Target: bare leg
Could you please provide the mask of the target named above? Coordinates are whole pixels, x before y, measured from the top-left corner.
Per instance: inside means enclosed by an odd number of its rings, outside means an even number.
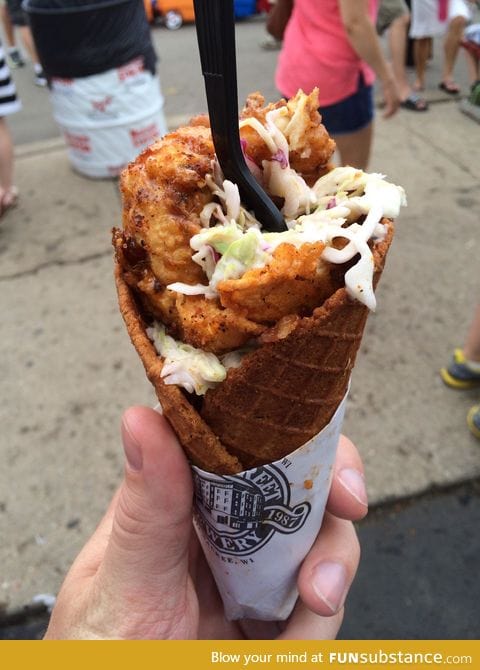
[[[433,39],[434,38],[430,37],[428,39],[428,56],[427,60],[430,61],[432,60],[434,56],[433,47]]]
[[[416,38],[413,45],[414,59],[416,74],[416,82],[414,86],[415,90],[424,90],[425,86],[425,77],[426,67],[428,59],[430,47],[430,40],[429,36],[424,38]]]
[[[469,328],[467,334],[464,346],[464,353],[466,358],[480,363],[480,303],[476,308],[473,319]]]
[[[406,66],[407,35],[410,18],[409,14],[404,14],[393,21],[389,29],[389,48],[391,56],[393,72],[397,83],[401,100],[405,100],[411,93],[411,88],[407,79]]]
[[[23,44],[24,44],[25,48],[29,54],[33,65],[35,76],[35,84],[42,87],[47,85],[47,80],[43,72],[43,69],[39,59],[33,37],[29,26],[20,26],[19,28]]]
[[[372,142],[373,130],[373,122],[364,128],[356,132],[337,136],[333,136],[336,142],[341,164],[343,166],[349,165],[363,170],[367,169],[369,161]]]
[[[34,65],[39,65],[39,60],[36,49],[32,34],[29,26],[18,26],[19,30],[23,44],[30,57],[31,60]]]
[[[14,28],[12,23],[10,17],[7,6],[3,4],[0,9],[1,20],[4,31],[7,48],[11,49],[15,48],[16,44],[15,39]]]
[[[464,16],[457,16],[452,19],[449,25],[446,37],[444,43],[444,60],[442,80],[444,83],[453,82],[453,72],[460,44],[465,27],[466,22]]]
[[[480,60],[471,53],[469,51],[465,51],[465,55],[467,66],[468,75],[469,81],[471,85],[475,84],[476,82],[480,80]]]
[[[12,197],[13,183],[13,145],[12,138],[5,119],[1,116],[0,121],[0,214],[4,203],[9,204]]]

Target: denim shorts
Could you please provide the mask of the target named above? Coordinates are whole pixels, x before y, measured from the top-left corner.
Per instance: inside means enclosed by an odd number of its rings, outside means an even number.
[[[365,84],[363,77],[360,73],[357,91],[353,94],[337,103],[319,108],[323,124],[331,136],[349,134],[361,130],[371,123],[374,115],[373,86]]]
[[[28,19],[26,14],[22,8],[22,0],[6,0],[6,4],[8,8],[8,14],[10,18],[12,25],[21,27],[28,25]]]

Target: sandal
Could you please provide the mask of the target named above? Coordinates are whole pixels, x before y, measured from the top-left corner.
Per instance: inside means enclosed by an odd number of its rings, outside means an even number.
[[[428,111],[428,105],[427,101],[416,93],[411,93],[407,98],[400,103],[401,107],[408,110],[420,112]]]
[[[10,188],[4,191],[0,196],[0,218],[10,209],[14,208],[18,204],[18,200],[19,194],[17,187],[11,186]]]
[[[460,92],[460,88],[455,82],[451,81],[445,81],[447,82],[442,81],[444,82],[439,83],[439,89],[443,90],[446,93],[450,95],[458,95]]]

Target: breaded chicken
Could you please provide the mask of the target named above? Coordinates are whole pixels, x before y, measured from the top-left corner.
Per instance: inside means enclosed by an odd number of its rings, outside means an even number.
[[[222,354],[241,347],[249,340],[262,334],[267,327],[245,317],[246,310],[241,306],[234,310],[220,304],[218,300],[209,300],[201,296],[187,296],[161,287],[150,267],[137,265],[135,271],[126,271],[125,255],[122,249],[124,237],[118,233],[114,237],[114,244],[119,265],[123,268],[123,277],[129,286],[134,288],[138,299],[142,305],[145,313],[162,322],[173,336],[191,345],[216,354]]]
[[[242,278],[225,280],[219,284],[219,297],[206,297],[202,295],[184,295],[166,287],[177,282],[191,286],[207,286],[208,279],[201,265],[192,259],[191,238],[202,230],[200,215],[205,205],[216,199],[206,177],[213,173],[214,150],[207,118],[200,116],[192,120],[192,124],[167,135],[142,153],[122,174],[121,187],[123,198],[123,231],[114,231],[113,240],[119,265],[125,280],[134,290],[146,314],[164,323],[172,334],[184,342],[213,353],[221,354],[240,347],[273,326],[277,320],[291,314],[304,314],[322,301],[333,290],[328,264],[323,264],[321,272],[317,271],[322,244],[307,244],[298,249],[286,243],[276,249],[270,263],[262,268],[249,270]],[[335,147],[322,125],[316,107],[316,92],[309,96],[300,95],[285,106],[285,101],[264,107],[264,98],[259,94],[250,95],[242,114],[256,117],[263,125],[268,111],[283,107],[282,131],[292,145],[291,162],[306,170],[306,176],[315,171],[320,174],[327,164]],[[263,160],[272,159],[272,154],[259,134],[246,125],[240,133],[246,141],[246,153],[259,166]]]
[[[189,243],[190,238],[201,229],[199,215],[204,205],[212,199],[212,195],[205,182],[206,174],[211,173],[214,151],[209,128],[202,126],[181,128],[160,140],[147,149],[122,173],[121,184],[124,205],[123,212],[124,237],[132,247],[136,244],[145,251],[151,271],[162,287],[177,280],[192,283],[202,281],[203,274],[200,267],[191,259],[192,253]]]
[[[294,98],[287,102],[283,100],[266,106],[263,96],[259,93],[254,93],[248,96],[245,106],[240,115],[241,119],[253,117],[265,125],[267,112],[286,106],[288,113],[279,117],[277,124],[282,131],[288,141],[290,150],[289,156],[291,167],[304,177],[308,184],[314,181],[328,169],[328,164],[335,150],[335,142],[331,139],[321,121],[321,117],[318,111],[318,89],[314,89],[311,94],[307,96],[300,90]],[[269,151],[260,135],[250,126],[242,126],[241,131],[241,137],[245,142],[245,153],[256,163],[260,165],[262,161],[270,158]]]
[[[259,336],[265,331],[266,327],[247,318],[243,309],[232,309],[223,307],[217,300],[206,299],[202,296],[192,296],[178,295],[176,305],[178,312],[178,319],[176,323],[180,339],[198,348],[220,355],[241,347],[251,339]]]
[[[304,314],[323,302],[334,290],[335,283],[331,276],[330,265],[319,260],[325,245],[319,242],[314,244],[308,243],[297,249],[292,244],[281,244],[274,252],[272,261],[264,267],[249,270],[239,279],[219,282],[218,289],[222,305],[237,311],[242,311],[249,319],[262,324],[275,322],[289,314]]]

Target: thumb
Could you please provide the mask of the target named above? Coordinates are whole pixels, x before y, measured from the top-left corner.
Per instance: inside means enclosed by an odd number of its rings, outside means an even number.
[[[192,484],[189,465],[173,432],[165,418],[152,409],[144,407],[133,407],[125,412],[122,425],[122,437],[126,457],[125,478],[120,489],[113,517],[112,530],[98,577],[103,587],[118,598],[123,596],[127,601],[168,603],[174,608],[174,601],[185,593],[188,571],[188,550],[191,528]]]

